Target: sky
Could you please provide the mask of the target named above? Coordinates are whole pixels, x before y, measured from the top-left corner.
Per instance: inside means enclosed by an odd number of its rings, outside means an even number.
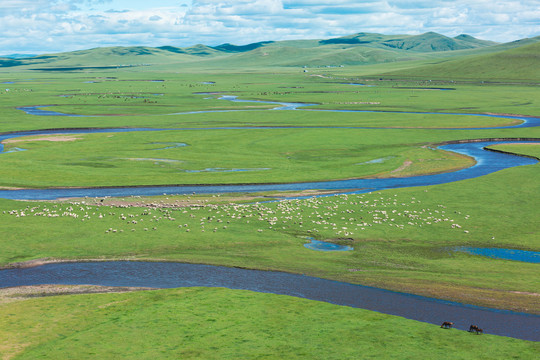
[[[240,45],[266,40],[324,39],[366,32],[389,34],[417,34],[433,31],[452,37],[465,33],[481,39],[506,42],[540,35],[540,0],[375,0],[361,1],[339,0],[104,0],[0,0],[0,54],[43,54],[110,46],[160,46],[167,45],[181,47],[202,44],[213,46],[225,43]]]

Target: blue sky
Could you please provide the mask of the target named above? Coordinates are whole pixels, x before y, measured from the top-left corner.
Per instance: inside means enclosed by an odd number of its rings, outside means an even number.
[[[41,54],[84,49],[103,46],[131,46],[135,45],[154,46],[170,45],[182,47],[197,44],[216,45],[228,42],[239,45],[266,40],[311,39],[331,38],[361,32],[371,32],[387,34],[416,34],[433,31],[449,36],[454,36],[464,33],[483,39],[504,42],[540,35],[540,0],[370,0],[366,1],[334,0],[106,0],[0,0],[0,54],[24,53]]]

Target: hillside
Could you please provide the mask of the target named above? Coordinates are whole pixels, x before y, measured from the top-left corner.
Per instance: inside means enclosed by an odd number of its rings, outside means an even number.
[[[518,47],[489,54],[463,57],[451,60],[444,60],[438,63],[401,71],[392,72],[383,74],[389,76],[395,76],[415,78],[446,79],[508,80],[526,80],[535,82],[540,81],[540,36],[527,41],[528,45]]]
[[[462,34],[454,38],[447,37],[443,35],[432,32],[428,32],[420,35],[386,35],[367,33],[360,33],[344,37],[320,41],[322,45],[337,44],[360,45],[407,50],[418,52],[428,52],[451,51],[469,49],[473,49],[495,45],[498,43],[476,39],[471,36]]]
[[[418,35],[388,35],[369,33],[359,33],[343,37],[321,40],[264,41],[245,45],[224,44],[216,46],[199,44],[184,48],[171,46],[151,47],[140,46],[128,47],[107,47],[30,57],[0,58],[0,68],[39,71],[93,71],[144,66],[153,67],[204,69],[234,68],[243,69],[266,67],[333,67],[398,63],[407,65],[400,70],[384,73],[383,76],[438,79],[515,80],[540,81],[539,65],[540,61],[540,37],[525,39],[502,44],[482,40],[463,34],[452,38],[432,32]]]
[[[110,47],[98,48],[55,54],[40,55],[29,58],[12,59],[8,58],[4,59],[0,58],[0,68],[5,67],[24,67],[33,70],[48,70],[58,68],[67,70],[71,69],[75,70],[105,67],[107,68],[114,67],[136,66],[173,63],[178,63],[188,61],[192,61],[201,56],[207,57],[221,53],[211,48],[201,45],[198,45],[187,48],[164,47],[160,48],[138,46],[136,47]]]
[[[220,64],[232,67],[236,66],[245,67],[274,66],[292,67],[335,67],[347,65],[360,65],[375,64],[391,62],[425,59],[429,59],[430,55],[409,53],[401,50],[383,49],[363,46],[347,47],[332,45],[307,48],[288,46],[273,46],[263,47],[249,52],[239,53],[223,58],[205,61],[206,64],[215,63],[216,66]]]
[[[481,49],[489,47],[496,43],[476,39],[466,34],[451,38],[435,33],[427,33],[419,35],[388,35],[359,33],[349,36],[324,40],[307,40],[265,41],[244,45],[224,44],[212,47],[200,44],[183,48],[171,46],[151,47],[138,46],[132,47],[110,47],[36,56],[28,58],[0,58],[0,68],[20,67],[31,70],[51,70],[72,71],[125,66],[159,65],[180,63],[185,65],[189,63],[199,67],[202,62],[214,66],[214,61],[225,62],[230,66],[329,66],[374,64],[400,61],[429,59],[448,56],[457,50]]]

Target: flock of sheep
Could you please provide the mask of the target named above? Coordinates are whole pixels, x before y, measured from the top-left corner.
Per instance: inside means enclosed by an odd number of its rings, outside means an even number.
[[[468,233],[458,221],[466,221],[470,217],[457,211],[447,212],[445,206],[439,205],[434,209],[421,206],[420,201],[412,197],[405,200],[397,195],[383,196],[381,192],[375,194],[337,195],[326,197],[314,197],[306,199],[283,200],[275,202],[246,204],[213,204],[206,202],[175,206],[175,202],[165,204],[158,201],[141,207],[124,205],[95,205],[85,201],[65,203],[58,202],[34,203],[23,208],[4,212],[4,214],[20,218],[28,216],[37,216],[49,218],[70,217],[77,221],[96,222],[96,228],[99,229],[99,221],[105,219],[109,220],[102,231],[106,233],[115,233],[157,230],[172,223],[181,231],[217,232],[227,230],[230,224],[250,224],[257,232],[297,230],[309,236],[333,238],[354,237],[366,229],[376,227],[392,227],[398,231],[411,227],[442,226]]]

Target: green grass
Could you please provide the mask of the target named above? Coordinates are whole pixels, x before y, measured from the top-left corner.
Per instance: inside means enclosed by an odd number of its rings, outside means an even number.
[[[535,158],[540,159],[540,147],[538,143],[534,143],[530,144],[504,144],[492,146],[489,147],[492,149],[503,151],[515,154],[519,154],[529,156]]]
[[[1,202],[3,211],[0,215],[6,234],[1,242],[3,250],[0,260],[4,264],[40,258],[110,258],[161,259],[287,271],[409,292],[481,305],[533,312],[539,312],[534,296],[514,292],[539,293],[534,264],[481,258],[449,251],[451,246],[502,247],[538,251],[539,229],[535,222],[538,164],[503,171],[480,178],[425,188],[413,188],[347,197],[342,196],[289,202],[236,206],[230,205],[212,206],[212,197],[198,204],[204,205],[161,210],[136,207],[140,199],[128,199],[134,208],[97,206],[101,201],[89,199],[69,204]],[[342,253],[320,253],[303,248],[307,235],[324,240],[351,238],[354,251]],[[198,199],[190,196],[171,197],[170,202]],[[520,187],[507,186],[516,177],[520,179]]]
[[[375,113],[334,113],[299,111],[259,111],[165,116],[45,117],[25,115],[14,107],[35,104],[57,104],[60,111],[88,113],[120,113],[121,107],[133,113],[159,114],[200,109],[249,109],[250,103],[229,103],[212,96],[193,95],[193,92],[221,91],[248,99],[321,103],[318,107],[409,111],[488,112],[538,114],[537,88],[525,85],[452,83],[453,91],[424,91],[413,87],[448,87],[450,83],[415,81],[372,81],[374,88],[342,84],[362,81],[345,69],[332,69],[332,79],[290,72],[241,74],[220,72],[174,74],[136,69],[84,74],[34,74],[32,79],[10,85],[11,91],[2,94],[6,116],[0,126],[4,132],[19,129],[143,126],[163,128],[233,126],[330,126],[413,127],[409,129],[297,129],[174,131],[76,135],[77,140],[65,142],[32,141],[32,137],[18,139],[26,142],[6,144],[6,148],[21,147],[28,150],[2,155],[2,187],[82,186],[307,181],[371,176],[402,176],[448,170],[467,164],[460,159],[423,147],[449,140],[499,137],[540,137],[538,129],[440,130],[436,127],[474,127],[504,125],[513,121],[508,119],[449,115]],[[56,205],[2,201],[2,218],[6,233],[0,258],[2,264],[39,258],[116,258],[165,259],[296,272],[490,306],[538,312],[532,297],[511,292],[539,293],[532,277],[531,265],[481,259],[442,251],[449,246],[474,245],[538,250],[538,232],[534,218],[537,165],[503,171],[486,177],[423,189],[413,188],[368,195],[373,200],[381,195],[396,213],[412,210],[424,213],[422,223],[410,225],[404,216],[381,224],[361,206],[331,198],[320,200],[322,208],[338,206],[329,226],[281,213],[274,227],[266,218],[232,218],[231,208],[222,211],[221,223],[201,224],[202,220],[215,215],[211,207],[170,210],[170,214],[154,211],[150,220],[141,215],[147,210],[136,207],[129,209],[95,207],[89,203],[56,210],[58,215],[74,213],[77,217],[15,216],[28,206],[46,214]],[[322,254],[304,249],[305,236],[327,239],[353,238],[354,253]],[[451,228],[449,222],[433,223],[423,209],[440,210],[448,206],[451,218],[464,228]],[[363,214],[371,226],[351,225],[346,210]],[[184,172],[209,168],[266,169],[242,172]],[[154,150],[179,141],[190,146],[166,150]],[[127,95],[156,94],[149,103]],[[203,199],[222,205],[228,197]],[[297,206],[317,216],[306,202]],[[384,157],[384,163],[356,165]],[[379,105],[351,104],[364,101],[380,101]],[[397,173],[393,172],[409,161],[413,164]],[[405,199],[393,206],[392,195]],[[147,222],[127,223],[142,218]],[[163,79],[162,84],[147,80]],[[377,211],[390,210],[382,205]],[[273,212],[278,205],[268,205]],[[519,178],[520,188],[513,186]]]
[[[293,126],[300,117],[300,124],[329,125],[340,124],[358,126],[408,127],[478,127],[511,123],[511,120],[454,116],[444,116],[384,114],[339,114],[302,112],[280,114],[274,113],[230,113],[163,116],[152,116],[199,110],[215,110],[267,108],[268,104],[234,103],[218,99],[219,95],[196,95],[195,92],[219,92],[238,96],[242,99],[317,103],[316,109],[330,109],[473,113],[513,113],[527,115],[538,114],[540,107],[535,86],[500,84],[474,84],[427,81],[368,81],[374,87],[366,87],[346,85],[351,82],[366,82],[360,77],[363,68],[357,66],[358,73],[354,77],[349,69],[335,69],[331,78],[327,79],[286,71],[275,74],[253,73],[246,76],[239,72],[228,74],[205,73],[205,75],[118,71],[109,73],[84,74],[59,74],[52,78],[50,74],[33,74],[33,80],[9,84],[9,92],[0,92],[4,117],[0,124],[0,131],[65,127],[78,127],[151,126],[174,127],[180,125],[207,126],[211,123],[218,124],[252,123],[261,124],[286,123],[285,118],[290,116],[289,124]],[[85,117],[42,117],[27,115],[14,107],[32,105],[59,105],[51,109],[60,112],[91,115],[109,114],[131,116]],[[451,91],[428,91],[421,88],[455,88]],[[216,81],[214,85],[204,85],[203,81]],[[14,73],[1,80],[14,80]],[[165,79],[162,83],[148,81],[154,79]],[[21,73],[18,78],[30,76]],[[84,83],[90,80],[98,83]]]
[[[440,79],[442,77],[459,79],[470,78],[486,81],[516,79],[523,81],[536,82],[540,81],[540,71],[536,68],[540,58],[540,43],[536,42],[532,44],[487,55],[473,56],[461,59],[456,59],[444,61],[438,64],[418,68],[406,74],[397,72],[388,74],[397,76],[416,77]]]
[[[0,350],[6,358],[15,354],[17,359],[102,358],[129,358],[146,359],[165,358],[202,359],[249,359],[262,358],[325,359],[390,358],[413,359],[424,357],[463,359],[478,358],[478,353],[493,359],[532,359],[539,349],[536,343],[489,335],[476,336],[464,331],[441,329],[437,326],[363,310],[277,295],[218,289],[187,288],[122,294],[74,295],[51,298],[33,299],[0,305]]]
[[[440,129],[501,126],[513,123],[511,119],[450,115],[383,113],[340,113],[301,111],[259,111],[268,105],[224,102],[215,95],[198,95],[194,92],[221,92],[245,99],[315,103],[317,109],[336,109],[465,113],[507,113],[539,116],[540,102],[532,66],[516,72],[517,81],[506,74],[502,82],[491,83],[465,72],[449,73],[437,80],[425,71],[416,81],[384,77],[380,73],[424,65],[426,60],[380,65],[301,69],[251,64],[246,56],[232,55],[246,67],[225,69],[217,60],[182,66],[166,62],[154,66],[56,73],[2,70],[0,81],[21,80],[0,91],[0,132],[37,129],[107,127],[205,128],[224,126],[327,126],[382,127],[387,129],[293,129],[176,131],[74,135],[77,140],[66,142],[37,141],[30,136],[21,143],[6,144],[6,148],[21,147],[28,151],[0,155],[0,185],[25,187],[306,181],[368,176],[395,176],[394,170],[411,161],[398,176],[449,170],[464,165],[463,160],[424,147],[458,139],[540,137],[539,128],[467,130]],[[235,195],[156,197],[148,199],[128,198],[115,207],[116,199],[79,199],[56,202],[0,200],[1,266],[34,259],[159,259],[293,272],[485,306],[539,313],[536,264],[490,259],[449,251],[452,246],[497,247],[539,251],[538,188],[539,164],[508,169],[479,178],[435,186],[386,191],[356,196],[341,196],[257,205],[245,203],[274,198],[280,194]],[[103,357],[112,352],[127,357],[254,357],[357,358],[365,356],[474,358],[478,353],[494,358],[527,358],[538,349],[526,342],[464,333],[354,309],[269,295],[221,290],[184,289],[128,294],[88,295],[35,299],[0,306],[0,351],[9,355],[22,350],[20,358],[84,356]],[[32,105],[59,105],[53,110],[99,116],[79,117],[42,117],[27,115],[15,107]],[[307,236],[354,246],[354,252],[317,253],[304,247]],[[539,157],[539,145],[496,145],[497,149]],[[183,171],[220,167],[270,169],[237,173],[187,173]],[[177,112],[232,109],[249,111],[165,116]],[[153,150],[179,141],[190,146],[166,150]],[[374,87],[347,86],[350,82],[367,83]],[[356,165],[384,157],[384,163]],[[492,80],[497,67],[491,67],[485,73]],[[420,88],[455,88],[447,92]],[[515,50],[530,54],[534,47]],[[155,209],[170,203],[179,207]]]
[[[5,154],[2,162],[3,168],[0,185],[12,187],[84,186],[157,185],[168,184],[237,183],[282,183],[380,176],[404,176],[412,174],[454,170],[472,165],[472,160],[465,157],[425,147],[429,136],[420,137],[416,131],[392,130],[338,129],[247,129],[239,130],[173,131],[91,134],[60,136],[35,136],[14,139],[6,145],[6,149],[23,148],[27,151]],[[188,146],[166,149],[170,144],[183,143]],[[442,140],[441,134],[434,133],[431,141]],[[370,164],[369,161],[382,158],[387,159],[381,163]],[[401,171],[397,171],[403,164],[412,163]],[[361,143],[357,142],[360,136],[367,138]],[[395,133],[395,137],[388,138],[388,133]],[[205,169],[219,169],[215,173]],[[230,171],[237,169],[246,171]]]

